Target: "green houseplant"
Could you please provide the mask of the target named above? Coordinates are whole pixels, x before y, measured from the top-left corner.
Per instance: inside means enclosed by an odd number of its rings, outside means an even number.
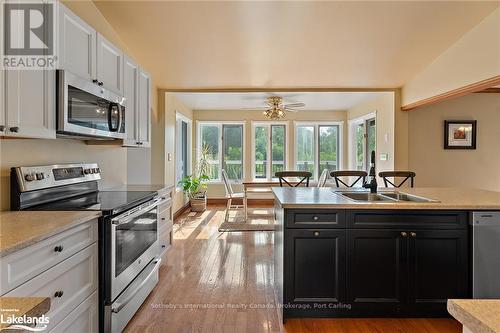
[[[210,171],[210,164],[208,161],[208,157],[210,153],[210,147],[204,145],[199,153],[199,158],[196,164],[195,163],[194,173],[181,179],[178,184],[182,187],[183,191],[188,197],[190,201],[191,211],[198,212],[202,212],[206,210],[207,200],[206,189],[207,191],[207,181],[210,179],[208,175]]]

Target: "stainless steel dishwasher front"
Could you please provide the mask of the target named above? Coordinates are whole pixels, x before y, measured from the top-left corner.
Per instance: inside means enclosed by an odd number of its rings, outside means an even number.
[[[490,212],[482,211],[484,212],[474,212],[472,221],[473,237],[473,268],[473,298],[478,299],[483,299],[500,298],[500,211]]]

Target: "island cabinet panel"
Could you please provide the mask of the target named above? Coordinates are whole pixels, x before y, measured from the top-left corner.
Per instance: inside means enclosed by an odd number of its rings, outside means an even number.
[[[302,209],[296,209],[294,210],[288,210],[286,217],[286,227],[289,228],[345,228],[345,210],[324,210]]]
[[[415,313],[439,313],[446,314],[446,300],[452,298],[456,299],[472,297],[468,291],[468,238],[466,230],[423,230],[410,232],[409,241],[410,256],[409,261],[409,305]]]
[[[319,229],[315,230],[289,229],[285,232],[286,243],[285,248],[286,265],[285,272],[285,303],[308,304],[319,311],[323,310],[331,312],[334,305],[345,300],[345,230],[337,230]]]
[[[353,210],[351,211],[347,210],[347,226],[350,228],[401,228],[424,229],[466,229],[468,225],[468,213],[457,211],[441,211],[427,210],[419,211],[411,210],[407,211],[403,210]]]
[[[352,313],[373,315],[399,312],[402,306],[406,301],[405,292],[407,277],[406,265],[408,256],[408,246],[406,239],[402,237],[400,230],[386,230],[375,229],[371,230],[347,230],[347,303],[352,305]]]

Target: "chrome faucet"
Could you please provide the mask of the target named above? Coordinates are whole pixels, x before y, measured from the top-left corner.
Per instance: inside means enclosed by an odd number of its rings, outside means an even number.
[[[375,152],[374,149],[371,153],[371,165],[369,173],[369,177],[371,178],[370,182],[368,183],[363,184],[363,187],[369,189],[371,193],[377,193],[377,186],[378,188],[375,166]]]

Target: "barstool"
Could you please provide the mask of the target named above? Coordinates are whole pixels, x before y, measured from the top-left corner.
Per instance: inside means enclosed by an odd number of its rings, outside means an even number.
[[[384,183],[385,187],[389,187],[389,183],[392,187],[399,188],[409,179],[410,181],[410,185],[413,189],[414,185],[414,178],[416,177],[416,173],[411,171],[382,171],[384,172],[379,172],[379,177],[381,177],[384,181]],[[395,185],[396,181],[396,178],[405,178],[398,184],[400,185]],[[394,183],[390,180],[387,178],[393,178]]]
[[[337,187],[340,187],[340,183],[341,184],[347,187],[352,187],[357,184],[359,180],[362,180],[362,184],[366,183],[367,172],[365,171],[351,170],[345,170],[343,171],[332,171],[330,174],[332,178],[334,178]],[[343,181],[340,177],[357,177],[355,181],[352,183],[350,185]]]

